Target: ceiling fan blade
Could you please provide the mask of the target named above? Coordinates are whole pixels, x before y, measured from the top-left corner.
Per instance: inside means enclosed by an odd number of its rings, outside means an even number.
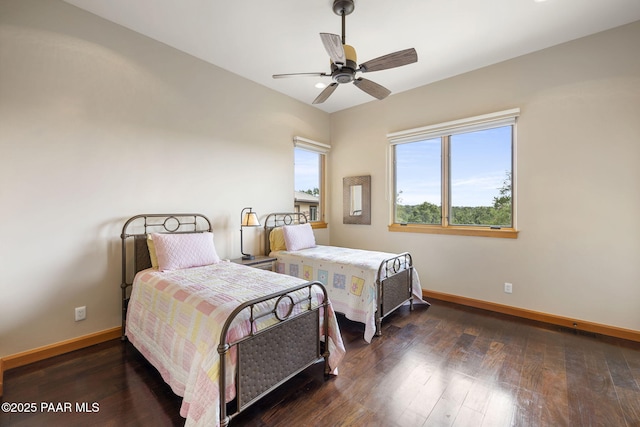
[[[417,51],[413,48],[399,51],[376,58],[366,62],[360,65],[359,71],[366,72],[378,71],[397,67],[417,62]]]
[[[317,104],[322,103],[334,92],[338,85],[337,83],[333,82],[322,91],[316,98],[312,103],[313,104]]]
[[[337,35],[328,33],[320,33],[321,40],[324,45],[326,51],[334,64],[346,65],[346,57],[341,37]]]
[[[367,79],[362,78],[358,78],[353,81],[354,85],[355,85],[360,89],[372,96],[380,100],[386,98],[391,92],[386,88],[374,82]]]
[[[302,76],[317,77],[329,76],[331,75],[326,73],[320,72],[310,72],[308,73],[298,73],[280,74],[276,74],[272,75],[272,78],[277,79],[281,78],[296,77]]]

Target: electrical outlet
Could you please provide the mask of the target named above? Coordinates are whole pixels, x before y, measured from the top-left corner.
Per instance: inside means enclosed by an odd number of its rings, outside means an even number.
[[[512,283],[504,283],[504,292],[507,293],[512,293]]]
[[[86,306],[81,306],[83,307],[76,307],[75,310],[75,321],[79,321],[87,319],[86,318]]]

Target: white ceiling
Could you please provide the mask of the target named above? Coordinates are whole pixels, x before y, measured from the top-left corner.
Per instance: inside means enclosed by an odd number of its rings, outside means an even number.
[[[393,94],[634,21],[640,20],[640,0],[355,0],[355,11],[346,17],[346,41],[357,49],[359,63],[399,50],[415,47],[419,62],[394,69],[368,73],[365,77],[387,87]],[[305,72],[329,72],[329,59],[319,37],[320,32],[341,34],[341,18],[332,11],[332,0],[64,0],[69,3],[310,105],[321,90],[314,87],[317,82],[331,83],[330,77],[303,77],[274,80],[271,74]],[[316,106],[327,112],[334,112],[370,101],[379,102],[351,84],[341,85],[325,103]]]

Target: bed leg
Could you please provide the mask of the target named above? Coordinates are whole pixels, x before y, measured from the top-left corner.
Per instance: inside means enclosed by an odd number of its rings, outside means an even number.
[[[331,376],[331,370],[328,361],[328,356],[326,356],[324,362],[324,377],[325,381],[329,379]]]
[[[329,378],[331,371],[329,363],[329,359],[330,353],[328,349],[328,336],[323,343],[322,341],[321,344],[321,348],[320,346],[321,352],[321,356],[323,357],[324,367],[324,374],[325,380]]]
[[[376,331],[375,335],[378,336],[382,336],[382,330],[381,328],[382,320],[380,316],[376,316]]]

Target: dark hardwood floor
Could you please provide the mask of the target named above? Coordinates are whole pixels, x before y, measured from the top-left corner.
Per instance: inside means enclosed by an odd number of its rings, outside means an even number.
[[[368,345],[362,340],[363,326],[341,318],[340,322],[347,352],[337,377],[324,381],[321,366],[315,365],[294,378],[232,421],[232,426],[528,426],[640,426],[640,343],[587,335],[433,300],[429,310],[419,306],[411,314],[406,306],[383,323],[383,334]],[[180,401],[156,372],[131,345],[116,340],[5,372],[3,403],[36,403],[35,413],[0,413],[0,426],[143,426],[184,425],[184,420],[179,415]],[[55,409],[65,410],[66,401],[72,412],[46,412]],[[78,413],[76,405],[93,412]]]

